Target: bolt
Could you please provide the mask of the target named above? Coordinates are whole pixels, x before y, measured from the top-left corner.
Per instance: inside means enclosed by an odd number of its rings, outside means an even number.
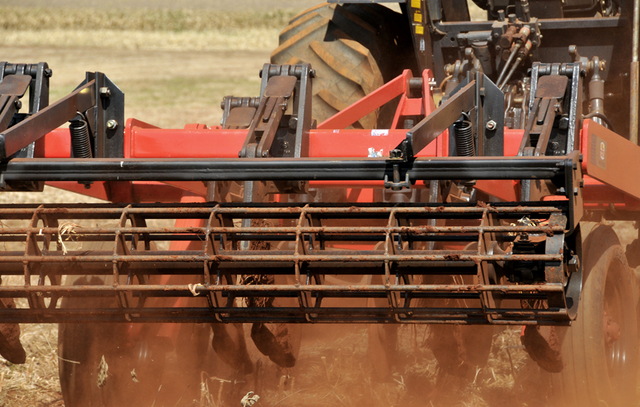
[[[112,119],[107,121],[106,127],[111,130],[115,130],[117,128],[118,124],[116,120],[115,120]]]
[[[601,60],[599,64],[599,66],[600,70],[604,71],[606,68],[606,62],[605,60]]]
[[[111,96],[111,92],[109,88],[107,87],[100,87],[99,92],[100,96],[103,97],[108,98]]]
[[[490,131],[494,131],[497,127],[497,123],[493,120],[489,120],[486,124],[486,129]]]
[[[263,152],[262,155],[263,157],[267,157],[269,153],[269,150],[267,150]]]
[[[22,102],[20,100],[16,100],[14,104],[16,108],[17,110],[18,108],[18,110],[22,108]]]
[[[45,68],[43,72],[45,76],[46,77],[52,77],[52,70],[48,68],[46,70]]]

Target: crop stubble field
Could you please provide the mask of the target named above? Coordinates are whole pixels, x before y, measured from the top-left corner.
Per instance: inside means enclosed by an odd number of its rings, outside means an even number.
[[[29,63],[47,61],[54,71],[51,85],[52,101],[66,94],[82,81],[86,70],[105,72],[126,93],[126,115],[166,128],[181,128],[187,123],[217,124],[221,118],[220,102],[225,95],[254,96],[260,90],[258,72],[276,46],[278,33],[288,20],[298,12],[315,4],[313,0],[289,1],[285,10],[282,1],[269,0],[125,1],[63,1],[23,0],[20,6],[5,0],[0,0],[0,60]],[[303,406],[454,406],[537,406],[548,405],[546,377],[519,346],[517,327],[496,330],[490,362],[472,377],[461,379],[438,372],[433,354],[424,346],[430,331],[425,327],[401,327],[401,355],[394,371],[385,379],[372,378],[366,352],[367,328],[351,328],[326,338],[304,338],[298,367],[288,370],[277,369],[263,359],[254,390],[262,397],[258,405]],[[57,374],[57,327],[44,325],[22,325],[22,340],[28,353],[27,364],[18,366],[0,360],[0,406],[63,406]],[[240,399],[222,396],[221,387],[230,377],[215,376],[216,369],[202,375],[202,382],[192,384],[203,389],[199,400],[183,400],[181,405],[208,406],[238,405]],[[1,202],[88,202],[83,197],[48,189],[42,194],[0,193]],[[154,406],[164,406],[158,399]],[[253,348],[253,357],[259,357]]]

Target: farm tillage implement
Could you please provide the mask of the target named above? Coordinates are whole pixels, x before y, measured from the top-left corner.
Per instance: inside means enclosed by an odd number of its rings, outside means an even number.
[[[280,366],[294,366],[297,353],[294,337],[303,323],[434,324],[434,332],[455,331],[459,341],[479,330],[474,325],[523,325],[522,344],[543,369],[561,375],[566,400],[578,400],[581,386],[594,383],[595,398],[619,405],[619,389],[636,387],[638,348],[637,280],[632,268],[640,264],[636,240],[624,251],[613,229],[600,221],[637,221],[640,208],[640,148],[637,144],[638,64],[629,51],[613,64],[619,44],[611,39],[631,35],[630,4],[597,17],[533,18],[527,1],[519,1],[509,18],[485,4],[493,18],[483,22],[448,22],[425,10],[433,60],[425,64],[418,46],[419,77],[408,70],[319,123],[311,105],[318,101],[311,84],[321,71],[302,61],[263,65],[260,97],[225,97],[221,126],[191,124],[182,129],[162,129],[135,119],[124,120],[124,93],[101,72],[89,73],[75,91],[53,104],[48,104],[49,65],[0,63],[0,184],[7,191],[41,191],[45,184],[109,201],[104,204],[6,204],[0,206],[1,321],[9,328],[16,323],[61,323],[61,355],[66,359],[82,358],[69,349],[95,323],[121,323],[130,337],[152,342],[169,323],[209,323],[213,332],[212,346],[222,360],[245,372],[252,370],[234,329],[249,322],[256,347]],[[476,344],[485,346],[463,363],[471,365],[487,357],[492,337],[477,335]],[[75,367],[62,363],[63,388],[73,389]],[[4,354],[20,360],[19,345],[6,336]],[[386,122],[385,128],[366,129],[362,124],[371,114]],[[402,9],[413,16],[432,2],[412,2]],[[146,333],[134,323],[158,323]],[[29,91],[29,107],[21,110],[21,98]],[[580,35],[581,29],[591,30],[589,42]],[[386,328],[383,338],[398,335]]]

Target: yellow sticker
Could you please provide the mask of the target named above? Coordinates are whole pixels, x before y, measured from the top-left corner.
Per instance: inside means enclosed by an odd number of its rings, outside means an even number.
[[[423,35],[424,33],[424,26],[420,25],[416,25],[415,28],[415,33],[418,35]]]
[[[411,0],[411,7],[414,8],[421,8],[421,0]]]
[[[415,12],[414,15],[414,22],[421,23],[422,21],[422,14],[417,12]]]

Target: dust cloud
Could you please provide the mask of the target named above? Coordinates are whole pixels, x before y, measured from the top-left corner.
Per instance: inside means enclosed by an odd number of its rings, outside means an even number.
[[[251,374],[243,373],[223,362],[211,347],[211,328],[203,324],[161,325],[98,326],[93,333],[103,337],[100,341],[84,342],[83,354],[89,362],[81,365],[61,361],[62,369],[70,378],[67,383],[68,406],[201,406],[216,407],[240,405],[240,400],[251,390],[260,397],[257,406],[407,406],[554,406],[551,376],[542,371],[528,356],[519,343],[520,327],[512,327],[494,332],[490,356],[485,366],[451,374],[440,367],[428,345],[432,329],[425,325],[398,326],[397,349],[390,360],[385,344],[371,345],[376,330],[364,325],[302,325],[302,344],[296,365],[291,368],[279,367],[258,351],[250,337],[251,324],[244,324],[245,341],[253,366]],[[103,354],[108,365],[107,380],[101,388],[97,386],[100,361]],[[123,338],[142,335],[146,340],[117,345]],[[173,335],[177,342],[163,341],[158,335]],[[126,332],[136,328],[138,332]]]

